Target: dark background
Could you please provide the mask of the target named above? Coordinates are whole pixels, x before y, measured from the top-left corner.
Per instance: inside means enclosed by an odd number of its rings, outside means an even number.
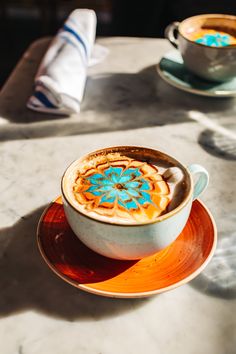
[[[0,87],[1,87],[23,53],[32,41],[40,37],[50,35],[54,35],[62,23],[72,10],[76,8],[91,8],[96,11],[98,19],[97,36],[128,36],[151,37],[163,37],[164,29],[169,22],[177,20],[180,21],[187,17],[204,13],[217,13],[232,14],[236,15],[236,0],[160,0],[152,1],[148,0],[144,1],[120,0],[76,0],[20,0],[16,1],[6,0],[0,0]]]

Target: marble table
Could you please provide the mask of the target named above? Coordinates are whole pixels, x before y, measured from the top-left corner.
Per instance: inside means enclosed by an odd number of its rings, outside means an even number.
[[[152,354],[236,354],[236,235],[235,231],[236,217],[235,209],[236,139],[235,127],[236,99],[199,97],[179,91],[162,81],[157,74],[156,65],[164,53],[171,49],[168,43],[163,39],[105,38],[98,40],[111,51],[105,61],[90,69],[81,114],[68,117],[58,117],[31,112],[24,106],[32,90],[33,77],[50,39],[45,38],[33,43],[21,59],[2,90],[0,100],[0,160],[1,164],[0,183],[1,196],[0,219],[0,354],[76,354],[80,353],[99,354],[141,354],[145,353]],[[193,162],[202,164],[209,170],[211,177],[210,185],[202,197],[214,216],[219,230],[219,242],[214,258],[204,271],[190,283],[176,289],[148,299],[116,299],[104,298],[82,292],[65,283],[51,272],[40,257],[36,244],[36,226],[40,215],[47,204],[60,193],[60,178],[65,168],[71,161],[87,152],[105,146],[126,144],[143,145],[166,151],[187,165]]]

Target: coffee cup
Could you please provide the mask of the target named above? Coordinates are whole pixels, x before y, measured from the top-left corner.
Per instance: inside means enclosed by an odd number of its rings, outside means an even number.
[[[178,161],[172,157],[160,151],[142,147],[126,146],[119,146],[102,149],[86,155],[75,161],[67,168],[63,176],[61,185],[64,209],[68,222],[75,234],[84,244],[97,253],[110,258],[125,260],[139,259],[154,254],[172,243],[182,231],[188,219],[193,202],[203,191],[207,187],[209,179],[208,172],[201,166],[196,164],[185,167]],[[197,182],[192,180],[196,174]]]
[[[167,26],[165,32],[165,36],[175,48],[179,50],[182,56],[186,68],[193,73],[206,80],[221,82],[231,80],[236,74],[236,16],[217,14],[205,14],[187,18],[181,22],[174,22]]]

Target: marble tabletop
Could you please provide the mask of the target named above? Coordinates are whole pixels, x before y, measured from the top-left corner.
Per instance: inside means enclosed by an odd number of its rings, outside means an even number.
[[[149,354],[236,354],[236,233],[235,192],[236,160],[236,100],[231,98],[210,98],[197,96],[179,91],[165,83],[157,74],[156,66],[162,55],[172,48],[164,39],[116,38],[104,38],[97,41],[110,50],[105,61],[89,69],[88,78],[81,113],[70,117],[58,117],[36,113],[26,109],[25,104],[32,90],[33,78],[41,58],[47,47],[50,39],[45,38],[33,43],[20,60],[2,90],[0,98],[0,159],[1,163],[0,182],[1,197],[0,214],[0,354],[76,354],[80,353],[97,354],[141,354],[145,352]],[[65,168],[71,161],[87,152],[106,146],[131,144],[148,146],[165,151],[174,156],[185,164],[200,163],[208,169],[211,177],[208,189],[201,198],[208,206],[215,218],[219,233],[219,239],[215,256],[205,270],[195,279],[188,284],[166,293],[146,299],[109,299],[85,293],[65,283],[51,272],[40,257],[36,244],[36,226],[40,215],[49,202],[60,194],[60,178]]]

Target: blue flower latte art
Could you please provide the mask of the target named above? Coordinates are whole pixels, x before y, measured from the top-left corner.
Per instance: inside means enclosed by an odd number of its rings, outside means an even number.
[[[200,43],[209,46],[213,46],[217,47],[222,46],[228,46],[230,43],[230,39],[229,35],[222,35],[219,33],[215,33],[217,34],[206,34],[201,38],[200,38],[195,42]]]
[[[236,38],[227,33],[223,32],[219,32],[212,29],[202,29],[200,30],[195,32],[193,35],[195,42],[204,45],[214,47],[223,47],[228,46],[234,44],[236,44]]]
[[[101,157],[94,161],[93,167],[87,166],[79,173],[74,186],[74,194],[77,200],[84,208],[84,210],[108,217],[113,217],[129,220],[144,221],[148,221],[158,216],[167,208],[169,201],[169,188],[156,167],[148,163],[132,159],[128,157],[115,154],[111,154],[105,158]]]
[[[128,210],[133,209],[138,209],[140,204],[142,205],[146,203],[152,203],[150,195],[147,191],[150,191],[151,188],[148,182],[143,178],[136,179],[142,175],[138,168],[129,168],[124,171],[121,167],[110,167],[104,171],[104,174],[95,174],[88,178],[91,185],[86,192],[91,192],[95,196],[100,196],[100,203],[114,203],[116,200],[118,204],[122,206]]]

